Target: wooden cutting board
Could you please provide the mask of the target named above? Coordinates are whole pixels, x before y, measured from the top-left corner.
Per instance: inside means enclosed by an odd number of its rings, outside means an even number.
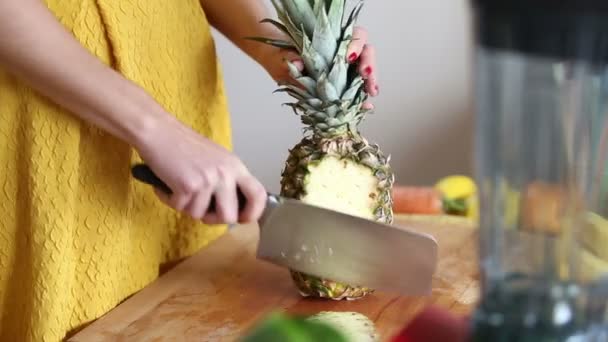
[[[405,326],[421,308],[429,304],[439,305],[457,314],[469,314],[474,307],[478,298],[477,243],[476,229],[468,220],[451,217],[403,217],[397,216],[395,224],[433,235],[439,242],[439,263],[431,296],[424,297],[395,296],[378,292],[357,301],[339,301],[307,299],[299,295],[286,270],[256,259],[255,252],[258,236],[257,226],[240,226],[234,229],[205,249],[185,261],[69,340],[75,342],[108,341],[235,341],[272,310],[283,310],[290,313],[313,314],[322,311],[354,311],[362,313],[374,321],[382,337],[387,340]]]

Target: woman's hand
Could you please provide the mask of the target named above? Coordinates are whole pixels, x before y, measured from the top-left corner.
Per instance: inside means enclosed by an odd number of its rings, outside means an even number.
[[[365,79],[366,92],[373,97],[379,95],[379,87],[377,79],[377,72],[375,49],[372,45],[368,44],[368,32],[363,28],[359,27],[355,27],[353,34],[353,40],[349,47],[347,54],[347,62],[352,63],[359,62],[358,66],[359,72]],[[293,52],[269,46],[263,45],[265,52],[261,55],[260,62],[275,81],[288,80],[290,77],[288,69],[284,61],[288,60],[295,64],[301,71],[305,67],[300,56]],[[368,102],[365,107],[369,109],[373,108],[372,104]]]
[[[265,68],[275,81],[289,80],[289,73],[284,59],[292,61],[303,70],[303,63],[297,54],[243,38],[252,36],[273,38],[286,41],[290,40],[285,33],[270,25],[260,23],[263,19],[272,17],[272,13],[268,9],[263,1],[241,0],[200,0],[202,5],[211,24],[251,57]],[[360,27],[356,27],[353,31],[353,41],[350,45],[346,57],[349,63],[359,62],[359,72],[366,79],[365,86],[366,92],[373,97],[379,95],[379,86],[377,80],[375,50],[368,42],[368,35],[366,30]],[[234,20],[228,13],[239,13],[239,20]],[[369,109],[373,108],[370,102],[363,106]]]
[[[208,139],[201,136],[172,117],[166,116],[161,121],[152,125],[136,147],[142,157],[153,170],[171,189],[173,193],[170,196],[157,189],[157,194],[164,203],[175,209],[186,213],[195,219],[202,219],[205,223],[212,224],[247,222],[255,221],[261,216],[266,200],[266,191],[260,182],[253,176],[236,156]],[[246,198],[247,203],[243,211],[239,214],[237,196],[237,189],[240,189]],[[216,212],[208,212],[211,196],[215,196]]]
[[[136,148],[150,166],[176,193],[169,198],[161,194],[161,199],[174,208],[211,223],[230,223],[256,220],[261,214],[266,198],[264,189],[235,156],[182,124],[165,111],[141,88],[104,64],[81,45],[57,20],[40,0],[0,0],[0,65],[44,95],[79,118],[100,128]],[[238,215],[236,189],[237,184],[247,198],[247,207]],[[206,214],[208,201],[213,193],[216,197],[217,214]]]

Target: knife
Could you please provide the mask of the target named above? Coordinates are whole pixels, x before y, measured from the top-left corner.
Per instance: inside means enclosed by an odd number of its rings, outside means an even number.
[[[376,222],[268,193],[265,209],[259,221],[260,235],[257,250],[257,258],[282,267],[319,277],[349,284],[368,287],[380,291],[406,295],[426,295],[430,293],[432,281],[437,265],[437,242],[432,236],[402,228]],[[137,164],[132,169],[132,174],[137,179],[171,194],[170,188],[145,164]],[[238,190],[239,206],[241,210],[245,205],[247,198]],[[213,197],[210,202],[209,211],[215,210],[215,201]]]

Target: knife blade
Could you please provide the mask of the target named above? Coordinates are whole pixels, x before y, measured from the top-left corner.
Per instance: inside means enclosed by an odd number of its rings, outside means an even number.
[[[398,294],[413,295],[424,295],[430,292],[437,263],[437,241],[430,235],[403,228],[384,224],[272,194],[268,194],[265,209],[258,223],[260,235],[256,253],[257,258],[279,266],[326,279]],[[171,190],[145,163],[132,167],[132,174],[138,180],[156,187],[171,195]],[[239,208],[243,209],[246,199],[239,190]],[[214,210],[213,198],[209,210]]]
[[[260,237],[257,252],[257,257],[278,265],[315,276],[345,283],[372,288],[376,290],[407,295],[424,295],[430,292],[437,263],[437,242],[431,235],[420,233],[407,229],[384,224],[277,196],[270,195],[263,215],[259,221]]]

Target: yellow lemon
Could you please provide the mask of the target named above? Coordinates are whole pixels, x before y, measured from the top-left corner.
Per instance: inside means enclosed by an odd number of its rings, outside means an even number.
[[[441,192],[447,198],[452,199],[467,198],[477,192],[477,188],[475,182],[469,177],[462,175],[454,175],[443,178],[438,182],[436,183],[435,188]]]
[[[435,185],[435,189],[441,192],[445,202],[452,205],[463,206],[464,210],[460,209],[454,211],[455,214],[467,217],[477,221],[478,213],[478,209],[477,188],[475,182],[469,177],[462,175],[453,175],[441,179]]]

